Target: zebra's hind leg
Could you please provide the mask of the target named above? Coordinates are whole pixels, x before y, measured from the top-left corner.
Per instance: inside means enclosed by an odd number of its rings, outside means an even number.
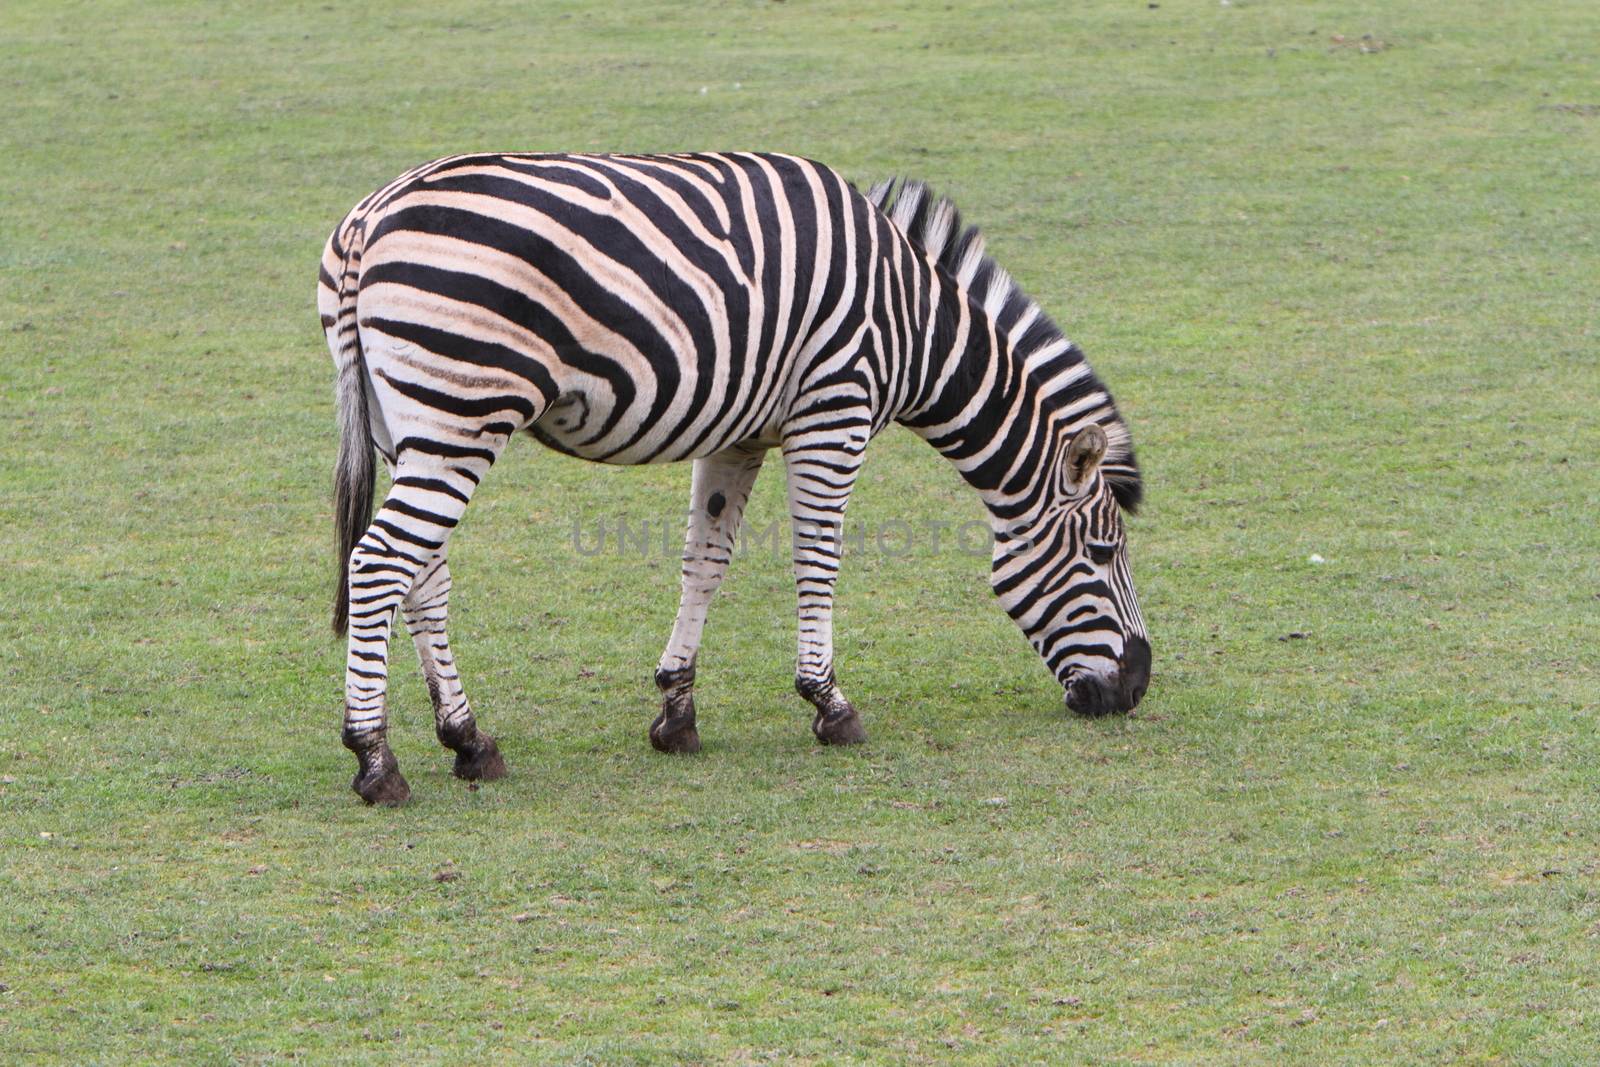
[[[446,556],[442,552],[431,559],[419,575],[403,603],[402,612],[416,648],[435,715],[436,734],[441,744],[455,753],[454,775],[464,780],[494,780],[506,775],[506,765],[493,738],[480,730],[469,705],[448,643],[447,628],[451,578]]]
[[[680,603],[673,631],[654,676],[663,696],[662,710],[649,729],[651,745],[661,752],[690,754],[700,750],[692,691],[697,655],[708,607],[725,574],[749,494],[766,450],[736,447],[694,462],[690,510],[684,548]]]
[[[466,457],[442,458],[419,451],[402,453],[387,497],[348,560],[349,596],[349,631],[343,744],[357,756],[358,770],[351,787],[369,804],[397,805],[409,799],[410,789],[387,742],[386,701],[390,635],[396,609],[404,602],[424,569],[436,556],[442,559],[448,536],[464,513],[471,494],[496,453],[484,449]]]

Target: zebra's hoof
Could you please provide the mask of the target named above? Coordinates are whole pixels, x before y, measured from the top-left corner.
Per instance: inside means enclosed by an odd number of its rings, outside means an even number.
[[[845,711],[826,718],[819,714],[813,724],[813,732],[820,743],[827,745],[850,745],[864,743],[867,739],[867,735],[858,713],[853,707],[848,707]]]
[[[689,755],[697,753],[701,750],[701,744],[693,717],[668,719],[664,713],[655,720],[649,731],[649,741],[656,750],[664,753]]]
[[[367,805],[400,806],[410,799],[410,787],[398,768],[397,760],[385,745],[379,755],[352,780],[352,788]]]
[[[453,769],[454,777],[468,781],[491,781],[506,777],[507,767],[494,739],[480,731],[472,742],[457,749]]]

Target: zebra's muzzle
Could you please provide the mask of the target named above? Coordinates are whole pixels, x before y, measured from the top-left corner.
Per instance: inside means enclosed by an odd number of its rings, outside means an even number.
[[[1151,662],[1151,649],[1148,641],[1140,637],[1133,637],[1128,640],[1121,665],[1115,675],[1079,674],[1068,682],[1066,690],[1066,703],[1069,709],[1080,715],[1097,716],[1131,711],[1140,702],[1148,686]]]

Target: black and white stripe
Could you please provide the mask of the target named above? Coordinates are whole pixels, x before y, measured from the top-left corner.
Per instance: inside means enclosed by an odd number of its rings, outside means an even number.
[[[349,628],[344,739],[361,763],[354,788],[368,801],[399,802],[409,792],[384,739],[388,644],[395,608],[403,609],[435,702],[437,732],[465,778],[504,772],[494,741],[476,727],[449,650],[447,540],[476,488],[513,433],[526,429],[551,448],[596,461],[633,464],[691,459],[695,466],[678,617],[656,673],[664,704],[649,736],[664,751],[698,749],[692,693],[695,661],[708,604],[725,573],[749,491],[766,451],[777,446],[785,462],[799,604],[798,690],[815,706],[814,733],[826,743],[861,741],[861,721],[834,679],[831,623],[844,511],[868,441],[893,420],[908,426],[951,460],[987,503],[996,533],[994,589],[1083,712],[1132,707],[1146,684],[1149,648],[1128,573],[1120,510],[1137,504],[1140,483],[1125,423],[1080,354],[985,254],[980,236],[919,184],[881,185],[864,196],[826,166],[768,153],[606,156],[497,154],[448,157],[409,171],[356,205],[327,242],[317,298],[337,368],[341,442],[335,489],[342,564],[334,625]],[[394,476],[388,495],[372,516],[374,446]]]

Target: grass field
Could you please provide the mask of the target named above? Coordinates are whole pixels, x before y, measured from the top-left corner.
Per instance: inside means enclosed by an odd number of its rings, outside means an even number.
[[[1600,531],[1600,339],[1597,335],[1600,9],[1588,2],[1276,2],[540,4],[11,3],[0,26],[0,581],[0,1062],[806,1062],[1585,1063],[1600,1045]],[[826,159],[858,182],[909,172],[954,195],[1003,261],[1083,347],[1130,417],[1149,492],[1130,534],[1156,674],[1135,717],[1081,722],[988,592],[985,561],[953,550],[856,554],[840,582],[839,672],[873,735],[864,749],[818,750],[792,686],[793,594],[786,561],[759,551],[739,559],[712,614],[700,671],[701,756],[664,759],[644,742],[657,703],[650,677],[677,603],[675,559],[573,551],[572,519],[679,522],[688,468],[605,470],[517,442],[493,473],[452,545],[455,644],[473,702],[513,773],[476,791],[451,778],[409,650],[397,642],[391,737],[416,797],[400,811],[363,808],[337,735],[344,649],[329,634],[332,371],[311,300],[320,242],[356,198],[424,158],[480,149],[774,148]],[[979,517],[981,506],[937,455],[899,429],[876,442],[851,511],[861,524]],[[780,471],[769,463],[749,512],[759,526],[782,514]]]

